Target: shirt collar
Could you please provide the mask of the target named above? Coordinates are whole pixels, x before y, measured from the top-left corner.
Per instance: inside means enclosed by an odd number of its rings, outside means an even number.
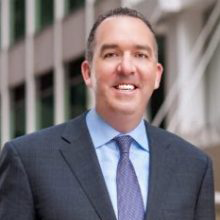
[[[96,109],[92,109],[87,113],[86,118],[86,122],[95,148],[98,148],[109,142],[116,136],[120,135],[121,133],[113,128],[108,124],[99,116],[95,110]],[[138,144],[140,147],[149,152],[149,148],[147,134],[145,124],[144,125],[144,120],[141,120],[141,121],[136,128],[126,134],[126,135],[130,135]]]

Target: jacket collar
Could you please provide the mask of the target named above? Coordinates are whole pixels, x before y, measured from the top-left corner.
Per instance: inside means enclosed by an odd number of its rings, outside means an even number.
[[[116,219],[110,199],[101,170],[95,151],[93,144],[86,125],[85,116],[86,112],[84,114],[71,121],[67,124],[62,136],[65,142],[61,148],[60,151],[64,159],[70,168],[73,174],[78,181],[89,200],[100,218],[104,220],[116,220]]]
[[[114,212],[101,170],[95,151],[87,126],[85,117],[86,113],[71,121],[67,124],[62,136],[64,143],[60,150],[61,153],[64,159],[70,168],[73,174],[79,182],[81,186],[100,218],[104,220],[116,220]],[[145,220],[150,220],[159,219],[159,208],[161,207],[164,200],[165,193],[169,185],[175,164],[175,158],[170,151],[171,147],[171,141],[167,135],[167,133],[150,125],[147,122],[145,123],[149,139],[150,157],[150,170],[148,196],[147,209]]]
[[[165,195],[169,187],[172,176],[174,172],[176,161],[175,155],[171,152],[172,148],[172,136],[167,134],[167,132],[160,129],[152,126],[147,123],[146,124],[147,131],[149,135],[150,159],[150,168],[148,196],[147,209],[145,220],[151,220],[160,219],[160,211],[163,204],[166,200]]]

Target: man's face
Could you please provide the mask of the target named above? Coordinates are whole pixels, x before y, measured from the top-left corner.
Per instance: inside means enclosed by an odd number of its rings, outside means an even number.
[[[155,41],[152,33],[145,23],[139,19],[126,16],[109,17],[101,23],[96,32],[94,54],[92,62],[84,61],[82,65],[82,72],[86,85],[93,89],[95,93],[96,109],[97,112],[104,117],[110,113],[118,113],[131,115],[136,114],[143,116],[148,101],[152,94],[153,90],[159,87],[160,80],[162,72],[162,66],[158,63],[155,57]]]

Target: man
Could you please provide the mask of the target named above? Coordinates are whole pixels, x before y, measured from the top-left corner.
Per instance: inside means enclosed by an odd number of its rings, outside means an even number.
[[[6,144],[1,155],[0,164],[0,219],[7,220],[101,220],[211,220],[215,219],[214,210],[212,166],[209,158],[195,147],[178,137],[160,129],[153,127],[142,119],[148,102],[154,89],[158,89],[163,69],[157,60],[157,45],[153,31],[150,25],[143,16],[134,10],[123,8],[118,8],[100,16],[92,28],[88,41],[86,59],[82,64],[82,74],[86,85],[94,91],[95,97],[95,108],[69,122],[56,126],[19,138]]]

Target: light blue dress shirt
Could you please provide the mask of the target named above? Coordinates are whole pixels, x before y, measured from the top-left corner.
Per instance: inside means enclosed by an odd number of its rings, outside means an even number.
[[[117,201],[116,178],[117,165],[120,157],[120,153],[115,141],[111,140],[116,136],[121,134],[109,125],[96,113],[95,109],[93,109],[88,112],[86,117],[86,121],[96,152],[102,171],[108,191],[116,216],[118,218]],[[147,135],[145,125],[143,119],[136,128],[130,132],[125,134],[130,135],[135,141],[131,144],[130,153],[130,159],[134,167],[139,183],[145,208],[146,210],[148,191],[149,167],[149,147]]]

